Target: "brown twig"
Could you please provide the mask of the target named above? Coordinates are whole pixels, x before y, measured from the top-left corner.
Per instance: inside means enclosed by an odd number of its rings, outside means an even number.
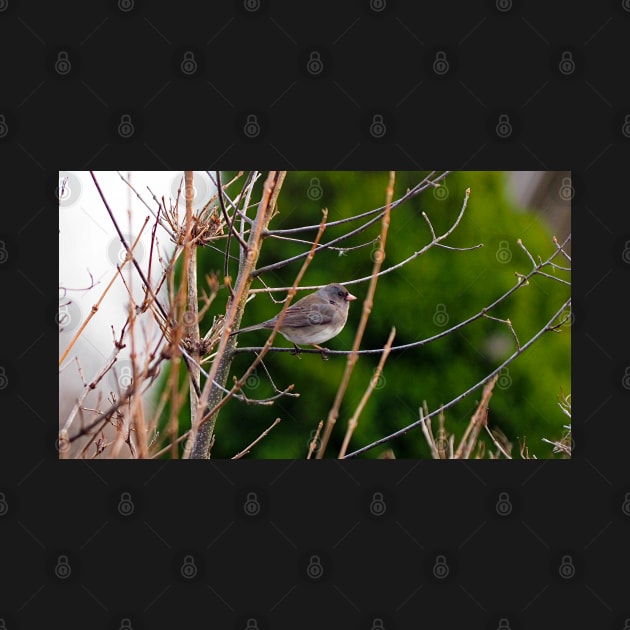
[[[179,293],[181,297],[179,303],[185,303],[185,309],[181,309],[184,334],[190,342],[191,353],[193,361],[187,363],[191,385],[189,389],[191,416],[191,424],[194,424],[198,403],[198,388],[194,384],[199,384],[200,372],[198,366],[200,358],[200,348],[199,315],[197,285],[197,245],[192,243],[193,215],[192,203],[194,195],[193,171],[185,171],[186,229],[185,227],[183,277]],[[177,445],[172,445],[175,453]],[[176,345],[179,345],[179,338]]]
[[[482,427],[487,424],[487,418],[489,403],[495,385],[500,375],[496,374],[484,386],[481,399],[472,417],[460,442],[460,444],[454,456],[455,460],[460,458],[469,459]]]
[[[91,311],[79,328],[74,336],[61,356],[58,364],[62,365],[71,349],[74,345],[89,323],[98,311],[105,297],[115,281],[119,277],[120,272],[131,258],[128,255],[119,267],[118,265],[115,272],[114,272],[110,281],[95,304],[92,306]],[[148,221],[148,217],[140,230],[136,239],[133,243],[130,249],[132,254],[139,241],[146,226]]]
[[[152,301],[156,306],[166,321],[168,321],[168,314],[153,290],[137,260],[135,258],[132,251],[117,222],[101,188],[95,176],[93,171],[89,171],[103,203],[108,213],[121,242],[125,248],[144,285],[144,290],[150,294]]]
[[[341,458],[345,456],[351,438],[358,424],[358,420],[380,377],[385,363],[389,355],[396,331],[395,327],[392,327],[389,337],[383,349],[384,351],[363,395],[354,413],[348,422],[347,430],[338,457]]]
[[[432,431],[430,419],[427,411],[421,407],[419,408],[420,424],[421,428],[427,442],[430,448],[433,459],[440,459],[438,449],[433,436]]]
[[[263,194],[259,204],[256,218],[251,228],[247,255],[242,257],[235,289],[226,312],[224,331],[217,350],[217,357],[212,364],[209,375],[199,400],[198,408],[195,415],[197,420],[193,428],[193,443],[192,458],[209,458],[217,412],[222,404],[223,394],[220,388],[215,386],[217,382],[222,388],[227,379],[237,340],[229,335],[234,324],[239,324],[247,298],[247,293],[252,280],[251,273],[259,255],[263,232],[271,218],[286,172],[271,171],[263,187]]]
[[[391,170],[386,194],[386,206],[382,217],[379,247],[375,252],[373,269],[367,294],[363,304],[362,314],[354,340],[351,353],[348,357],[345,370],[338,388],[336,396],[328,415],[320,446],[316,456],[317,460],[323,458],[329,439],[338,416],[342,400],[345,395],[350,379],[358,358],[358,350],[372,309],[374,296],[378,279],[378,274],[385,258],[385,248],[390,221],[390,212],[394,189],[395,172]]]
[[[492,433],[487,425],[487,408],[486,411],[486,421],[482,424],[487,432],[495,445],[502,454],[508,459],[512,459],[511,455],[503,448]]]
[[[422,346],[433,342],[467,326],[478,319],[487,317],[487,313],[498,306],[514,293],[522,288],[533,276],[538,275],[541,268],[552,264],[553,259],[559,254],[560,248],[544,262],[539,264],[527,274],[521,275],[522,279],[490,304],[482,308],[479,312],[451,327],[423,340],[392,347],[391,352],[406,350]],[[379,354],[383,352],[382,348],[358,350],[356,354]],[[257,347],[244,347],[234,350],[238,353],[247,352],[256,352],[261,349]],[[354,351],[329,350],[329,355],[349,355]],[[268,352],[291,352],[290,348],[275,347]],[[340,281],[345,286],[351,284],[355,281]],[[320,351],[308,349],[303,349],[305,353]],[[570,236],[564,241],[563,246],[570,240]],[[311,290],[318,287],[302,287]],[[572,300],[568,300],[564,305],[569,305]],[[258,292],[255,288],[251,293]]]
[[[244,449],[234,456],[233,455],[232,459],[240,459],[250,451],[253,446],[254,446],[269,434],[269,433],[276,425],[280,423],[281,419],[280,418],[276,418],[272,425],[271,425],[259,436],[249,445]]]
[[[470,387],[459,395],[443,406],[444,411],[453,406],[468,396],[474,391],[486,384],[524,352],[547,332],[553,331],[554,328],[553,323],[565,310],[571,299],[569,298],[541,329],[535,334],[509,357],[498,366],[484,378]],[[437,414],[438,409],[427,416],[406,426],[363,447],[346,455],[346,458],[354,457],[381,444],[397,438],[403,435],[424,423]]]
[[[241,377],[235,381],[233,386],[230,390],[223,398],[219,399],[214,407],[207,412],[200,422],[203,423],[216,416],[216,414],[239,389],[241,389],[258,364],[260,364],[265,355],[271,346],[273,340],[281,325],[284,315],[289,307],[292,297],[295,295],[297,287],[313,258],[318,243],[325,229],[326,225],[327,211],[324,210],[319,232],[315,238],[309,256],[307,256],[301,268],[296,277],[281,311],[278,315],[276,323],[269,337],[260,352]],[[226,330],[230,331],[231,327]]]
[[[306,459],[311,459],[314,452],[317,446],[318,440],[319,440],[319,436],[323,427],[323,420],[319,421],[317,428],[313,437],[309,444],[309,448]]]

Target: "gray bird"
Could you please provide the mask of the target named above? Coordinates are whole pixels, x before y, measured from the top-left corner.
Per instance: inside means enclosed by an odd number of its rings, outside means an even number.
[[[341,285],[334,283],[326,286],[313,293],[306,296],[290,306],[283,317],[279,332],[299,350],[298,344],[303,345],[310,344],[321,350],[326,351],[317,344],[326,342],[340,333],[347,320],[350,302],[357,298],[351,294]],[[262,329],[274,329],[278,316],[266,321],[234,331],[231,335]]]

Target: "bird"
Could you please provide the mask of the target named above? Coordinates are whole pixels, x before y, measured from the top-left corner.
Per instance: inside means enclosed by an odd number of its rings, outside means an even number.
[[[297,301],[287,308],[278,331],[288,340],[293,343],[296,353],[300,351],[299,345],[312,345],[321,351],[323,358],[326,350],[319,345],[331,339],[340,333],[348,319],[349,303],[357,298],[340,284],[333,283],[327,285]],[[230,336],[261,329],[273,329],[278,321],[278,315],[268,320],[231,332]]]

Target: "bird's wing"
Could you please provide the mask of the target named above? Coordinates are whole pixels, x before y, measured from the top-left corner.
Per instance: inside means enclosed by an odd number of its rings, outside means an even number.
[[[288,309],[282,321],[282,326],[297,328],[316,325],[325,325],[331,322],[333,318],[334,308],[331,304],[326,303],[305,307],[298,305],[293,306]]]

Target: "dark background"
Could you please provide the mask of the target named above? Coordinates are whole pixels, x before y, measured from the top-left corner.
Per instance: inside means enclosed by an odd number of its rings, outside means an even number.
[[[628,77],[630,6],[624,1],[588,4],[501,1],[420,6],[409,3],[229,3],[207,10],[186,1],[160,9],[146,2],[52,3],[41,5],[0,1],[0,157],[3,168],[0,276],[3,297],[0,471],[0,618],[9,630],[53,625],[66,628],[224,627],[229,628],[406,628],[417,627],[534,628],[582,626],[623,629],[630,614],[625,576],[630,558],[630,477],[627,463],[629,372],[627,289],[629,226],[626,188],[630,142]],[[345,462],[58,462],[56,448],[57,271],[55,190],[58,169],[217,168],[330,169],[571,169],[576,267],[573,310],[573,459],[569,462]],[[381,492],[387,509],[377,518],[370,509],[375,492]],[[242,507],[254,491],[260,508],[248,515]],[[512,509],[501,515],[496,502],[507,491]],[[122,492],[129,493],[133,509],[121,507]],[[255,137],[244,132],[253,120],[259,125]],[[510,134],[496,132],[506,115]],[[197,68],[182,64],[192,50]],[[444,50],[449,68],[434,62]]]

